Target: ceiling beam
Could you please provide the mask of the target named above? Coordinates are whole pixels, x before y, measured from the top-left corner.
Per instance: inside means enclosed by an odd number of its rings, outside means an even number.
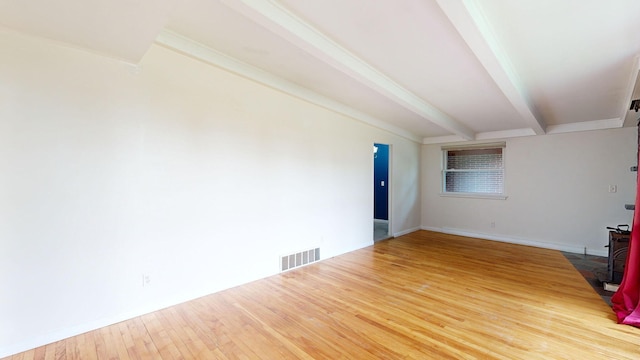
[[[620,117],[623,123],[626,121],[627,115],[629,113],[632,100],[640,99],[640,55],[636,55],[633,62],[631,74],[630,74],[625,94],[624,101],[621,108]]]
[[[465,125],[451,117],[423,99],[419,97],[347,50],[273,0],[222,0],[223,3],[314,56],[382,94],[404,107],[412,111],[448,131],[467,140],[472,140],[475,136],[474,132]]]
[[[523,86],[507,55],[498,42],[480,7],[475,0],[435,0],[441,8],[493,80],[535,134],[540,135],[545,133],[546,125]]]

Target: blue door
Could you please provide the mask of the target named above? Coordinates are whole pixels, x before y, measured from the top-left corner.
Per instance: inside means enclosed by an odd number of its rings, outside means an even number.
[[[388,183],[389,181],[389,145],[375,143],[374,146],[374,219],[385,220],[389,219],[388,213],[389,201]]]

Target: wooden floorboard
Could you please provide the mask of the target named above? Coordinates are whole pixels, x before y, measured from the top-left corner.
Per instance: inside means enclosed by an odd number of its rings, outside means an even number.
[[[5,359],[406,359],[640,359],[640,329],[616,324],[613,312],[562,254],[556,251],[429,232],[419,231],[337,257],[198,299],[22,353]]]

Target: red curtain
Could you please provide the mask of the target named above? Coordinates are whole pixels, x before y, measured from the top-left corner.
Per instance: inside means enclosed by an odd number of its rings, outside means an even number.
[[[622,280],[618,290],[612,297],[611,301],[613,310],[616,314],[619,323],[640,327],[640,223],[640,182],[638,182],[636,195],[634,215],[626,263]],[[638,153],[640,157],[640,128],[639,126],[638,141]]]

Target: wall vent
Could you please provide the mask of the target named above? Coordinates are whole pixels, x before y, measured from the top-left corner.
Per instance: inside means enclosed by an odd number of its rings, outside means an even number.
[[[280,257],[281,271],[286,271],[298,267],[312,263],[316,261],[320,260],[320,248],[316,248]]]

